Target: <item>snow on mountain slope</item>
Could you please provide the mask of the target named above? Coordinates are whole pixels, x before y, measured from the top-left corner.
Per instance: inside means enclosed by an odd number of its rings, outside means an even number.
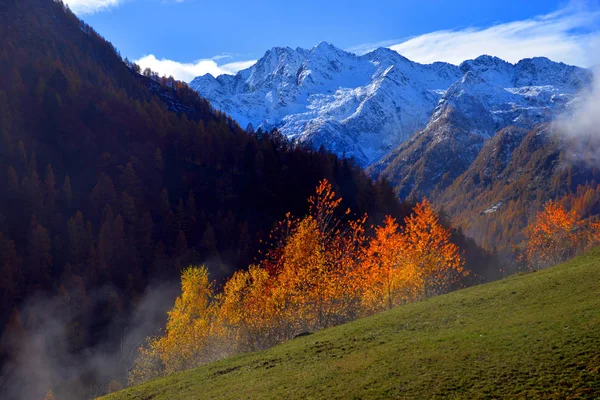
[[[531,129],[540,124],[549,121],[556,115],[563,113],[577,102],[577,94],[580,89],[591,82],[591,73],[586,70],[552,62],[544,58],[525,59],[514,65],[489,56],[481,56],[474,60],[464,62],[460,67],[464,75],[447,89],[432,113],[431,119],[424,128],[369,167],[371,174],[389,179],[401,197],[429,195],[447,187],[473,163],[486,141],[502,129],[510,126],[525,129]]]
[[[288,137],[308,142],[317,147],[322,145],[338,154],[353,157],[364,166],[388,160],[391,151],[404,143],[416,132],[427,131],[430,136],[436,136],[433,127],[442,115],[461,115],[461,135],[476,136],[483,140],[508,125],[529,126],[546,121],[569,105],[576,97],[577,91],[591,80],[590,71],[541,58],[525,59],[514,65],[491,56],[482,56],[456,66],[441,62],[425,65],[413,62],[394,51],[382,48],[361,56],[343,51],[324,41],[311,50],[284,48],[272,48],[253,66],[233,76],[223,75],[217,78],[207,75],[195,78],[189,85],[218,108],[229,114],[243,126],[251,123],[256,128],[277,128]],[[457,132],[454,128],[445,132]],[[450,108],[456,112],[448,114]]]
[[[355,157],[362,165],[367,165],[406,139],[414,132],[426,124],[432,111],[445,89],[462,76],[458,67],[443,63],[424,66],[412,62],[389,49],[380,49],[360,57],[336,48],[325,41],[311,50],[284,48],[275,48],[266,52],[256,65],[233,76],[222,75],[217,78],[207,75],[194,79],[189,85],[215,106],[229,114],[243,126],[249,124],[268,129],[276,127],[286,136],[310,142],[317,146],[323,145],[339,154]]]

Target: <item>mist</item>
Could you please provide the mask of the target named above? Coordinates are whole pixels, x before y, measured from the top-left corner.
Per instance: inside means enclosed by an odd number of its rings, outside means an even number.
[[[553,121],[553,130],[566,139],[568,147],[571,151],[570,157],[574,158],[574,161],[583,161],[587,163],[600,161],[600,150],[597,142],[600,136],[600,41],[596,36],[588,36],[587,47],[592,74],[591,83],[581,90],[577,99],[568,105],[568,110]]]
[[[129,317],[115,320],[98,335],[100,339],[93,346],[74,352],[70,335],[79,315],[70,315],[56,298],[38,296],[27,301],[19,311],[24,320],[23,334],[10,345],[10,361],[4,366],[0,379],[0,398],[7,400],[32,400],[43,399],[46,393],[51,389],[57,399],[78,400],[95,397],[111,391],[118,390],[126,384],[127,372],[132,366],[139,348],[147,336],[156,335],[165,322],[167,310],[171,307],[179,286],[175,283],[169,284],[151,285],[135,304],[129,312],[121,313]],[[91,305],[94,309],[103,307],[114,298],[114,287],[105,287],[90,294]]]
[[[581,98],[571,106],[572,112],[568,114],[563,115],[556,120],[556,127],[562,133],[570,137],[580,137],[584,138],[589,137],[600,138],[600,67],[596,67],[594,71],[592,83],[590,87],[584,89],[581,94]]]
[[[567,105],[567,110],[555,118],[551,125],[551,130],[560,140],[565,151],[565,155],[571,164],[586,168],[595,167],[600,161],[600,67],[595,67],[590,84],[579,92],[577,98]]]

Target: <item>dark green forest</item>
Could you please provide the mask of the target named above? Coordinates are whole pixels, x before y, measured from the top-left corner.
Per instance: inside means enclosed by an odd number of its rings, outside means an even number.
[[[369,226],[381,222],[387,213],[401,220],[411,212],[413,202],[400,202],[386,181],[373,181],[350,160],[290,142],[277,132],[247,132],[229,117],[215,109],[184,84],[146,71],[140,75],[139,67],[122,59],[117,50],[60,2],[49,0],[3,0],[0,4],[0,222],[0,362],[5,366],[0,391],[22,382],[20,358],[30,332],[41,329],[39,322],[53,312],[61,322],[64,343],[43,342],[41,348],[48,349],[47,362],[57,373],[74,359],[51,351],[58,348],[70,355],[89,354],[91,350],[110,353],[120,351],[122,337],[131,329],[131,317],[150,286],[178,280],[181,269],[191,264],[206,264],[217,283],[256,260],[273,224],[287,213],[306,214],[306,200],[320,179],[328,179],[353,212],[369,214]],[[99,379],[92,370],[64,368],[64,385],[78,385],[82,397],[103,392],[126,371],[110,371],[115,376]],[[467,267],[487,278],[490,256],[456,230],[453,237],[466,253]]]

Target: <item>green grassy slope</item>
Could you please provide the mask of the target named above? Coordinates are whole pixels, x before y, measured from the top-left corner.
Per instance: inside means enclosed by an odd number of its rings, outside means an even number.
[[[266,351],[246,354],[157,380],[110,395],[104,399],[150,400],[271,398],[294,399],[449,398],[557,398],[600,398],[600,249],[560,266],[463,290],[407,306],[294,340]]]

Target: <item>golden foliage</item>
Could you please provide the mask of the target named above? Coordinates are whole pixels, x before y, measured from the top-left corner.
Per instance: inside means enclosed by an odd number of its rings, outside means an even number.
[[[309,198],[309,214],[302,218],[296,218],[288,214],[284,220],[276,225],[271,235],[272,247],[265,253],[263,264],[250,266],[247,271],[238,271],[225,283],[220,294],[215,294],[205,267],[190,267],[182,273],[182,293],[170,312],[164,336],[148,340],[131,375],[131,380],[135,382],[190,367],[233,352],[263,349],[307,331],[313,331],[335,325],[394,306],[448,290],[465,274],[458,247],[449,242],[450,232],[442,226],[431,205],[425,200],[415,207],[414,214],[405,219],[405,229],[400,229],[394,218],[388,216],[383,226],[375,227],[375,237],[368,239],[364,226],[367,216],[350,221],[350,210],[339,212],[340,201],[328,181],[324,180],[318,184],[315,195]]]
[[[181,295],[176,299],[174,307],[168,313],[168,318],[164,335],[154,338],[149,338],[146,346],[140,349],[140,353],[134,369],[130,375],[130,382],[139,382],[163,374],[168,374],[219,358],[223,349],[222,342],[219,342],[221,334],[218,319],[219,304],[216,300],[213,285],[209,280],[208,271],[204,266],[200,267],[193,266],[187,268],[182,272],[181,281]]]
[[[257,350],[266,348],[271,343],[279,341],[276,335],[279,330],[278,308],[274,304],[272,293],[272,285],[267,270],[253,264],[247,271],[237,271],[226,283],[220,296],[219,321],[229,333],[229,337],[239,350]]]
[[[215,323],[218,309],[212,284],[209,280],[208,272],[205,267],[189,267],[182,272],[182,295],[176,299],[175,305],[168,315],[165,336],[156,342],[157,351],[168,373],[191,367],[201,360],[211,360],[210,347],[210,341],[216,328]]]

